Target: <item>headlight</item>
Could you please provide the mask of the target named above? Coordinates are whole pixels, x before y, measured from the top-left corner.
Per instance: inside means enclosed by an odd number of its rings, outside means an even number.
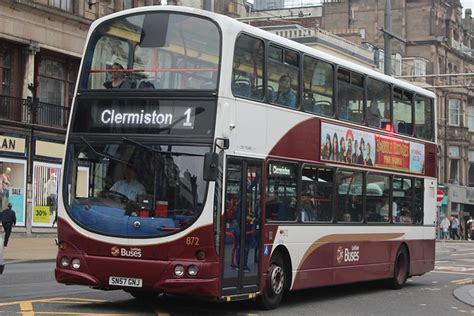
[[[69,261],[68,257],[64,256],[62,257],[61,257],[60,261],[60,265],[64,268],[68,267],[69,265]]]
[[[190,265],[187,270],[189,276],[193,277],[196,276],[199,270],[198,267],[194,265]]]
[[[184,275],[185,271],[184,267],[181,265],[176,265],[174,269],[174,272],[175,276],[180,277],[182,277]]]
[[[78,270],[80,268],[81,264],[79,259],[78,258],[74,258],[71,262],[71,267],[76,270]]]

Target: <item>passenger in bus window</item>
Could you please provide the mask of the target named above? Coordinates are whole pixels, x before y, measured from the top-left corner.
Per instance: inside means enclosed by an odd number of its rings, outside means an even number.
[[[400,222],[403,223],[412,223],[412,219],[410,211],[407,207],[403,207],[400,212]]]
[[[279,83],[278,90],[275,97],[274,102],[274,103],[294,108],[296,108],[296,93],[292,90],[291,85],[291,78],[287,75],[282,75],[279,80]]]
[[[372,100],[370,103],[369,107],[367,109],[367,122],[369,126],[374,127],[380,127],[380,124],[382,117],[376,101]]]
[[[124,72],[123,73],[124,68],[120,63],[116,62],[112,64],[112,73],[111,71],[112,80],[108,81],[106,81],[103,85],[105,88],[110,89],[129,89],[134,88],[132,82],[125,77]]]
[[[344,213],[343,216],[343,221],[346,222],[351,222],[351,217],[350,213]]]
[[[308,200],[302,202],[302,207],[300,211],[300,218],[302,222],[306,222],[315,221],[317,220],[316,215],[316,213],[312,206],[310,201]]]

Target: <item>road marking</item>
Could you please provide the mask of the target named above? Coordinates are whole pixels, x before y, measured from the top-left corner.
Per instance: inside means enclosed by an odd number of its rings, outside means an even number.
[[[48,315],[77,315],[94,316],[98,313],[71,312],[61,311],[34,311],[33,306],[34,303],[64,304],[76,304],[99,303],[107,303],[109,301],[92,299],[72,298],[57,297],[55,298],[49,298],[33,300],[17,301],[0,303],[0,307],[5,306],[10,306],[19,305],[20,309],[20,314],[23,316],[32,316],[41,314]],[[112,316],[127,316],[138,315],[135,313],[131,314],[127,313],[107,313],[101,312],[101,315]],[[170,316],[167,313],[160,314],[158,315],[165,316]]]
[[[474,276],[474,273],[461,272],[449,271],[439,271],[435,270],[433,271],[428,272],[431,273],[435,273],[450,274],[465,275]]]
[[[458,285],[464,285],[471,284],[473,283],[473,279],[471,278],[466,278],[464,279],[454,280],[450,282]]]
[[[31,301],[24,301],[19,304],[20,306],[20,311],[23,316],[34,316],[33,307],[33,305]]]

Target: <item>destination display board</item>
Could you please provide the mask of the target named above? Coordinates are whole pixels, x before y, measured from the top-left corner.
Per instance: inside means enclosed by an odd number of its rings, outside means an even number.
[[[135,133],[158,134],[163,133],[175,135],[191,134],[196,135],[213,135],[216,103],[212,98],[208,101],[202,100],[177,100],[137,99],[122,99],[118,100],[108,99],[79,99],[73,121],[73,131],[88,133]]]
[[[321,127],[321,160],[337,162],[352,165],[363,165],[373,167],[423,174],[425,161],[425,148],[423,144],[404,140],[337,125],[322,122]]]

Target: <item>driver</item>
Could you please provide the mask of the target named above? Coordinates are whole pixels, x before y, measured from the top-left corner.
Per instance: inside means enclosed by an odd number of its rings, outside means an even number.
[[[126,196],[129,200],[133,201],[137,201],[137,197],[146,193],[145,187],[136,179],[136,172],[131,165],[127,165],[126,169],[125,178],[124,180],[119,180],[115,182],[109,190],[110,191],[114,191]]]

